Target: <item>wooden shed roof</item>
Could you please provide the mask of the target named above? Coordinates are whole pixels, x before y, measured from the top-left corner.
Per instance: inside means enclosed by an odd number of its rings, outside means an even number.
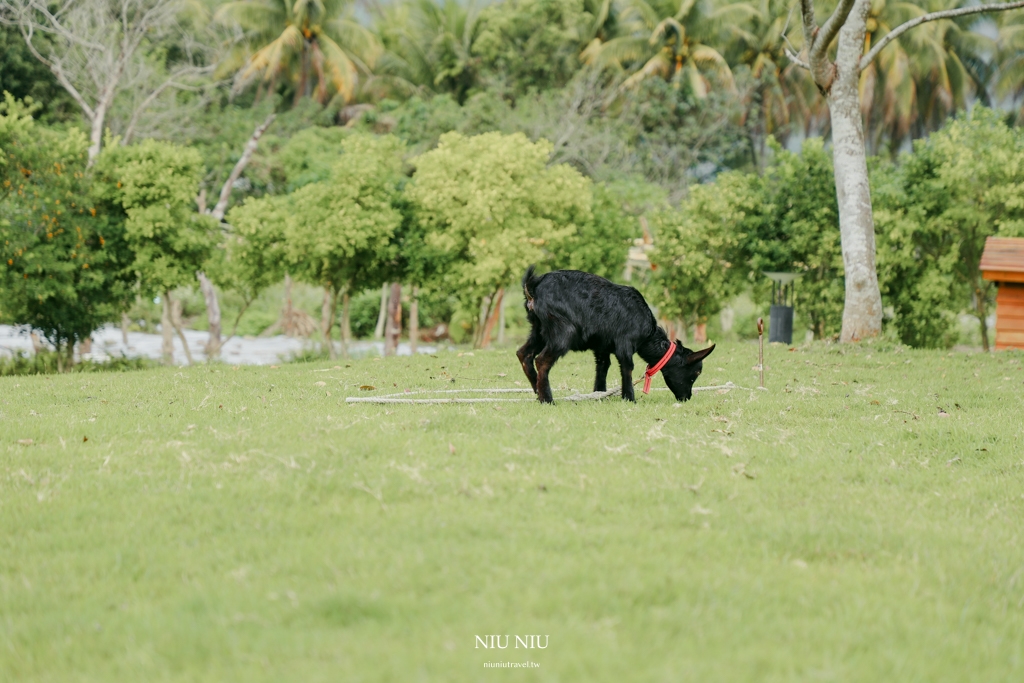
[[[987,237],[985,246],[981,260],[980,267],[985,279],[1016,282],[1024,282],[1024,238],[1011,238]]]

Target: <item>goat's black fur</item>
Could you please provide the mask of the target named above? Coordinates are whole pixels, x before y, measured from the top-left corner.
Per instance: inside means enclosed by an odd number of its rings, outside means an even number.
[[[635,401],[632,380],[634,352],[653,367],[664,355],[672,342],[658,325],[644,298],[635,288],[617,285],[601,277],[586,272],[561,270],[537,277],[531,265],[522,280],[527,315],[532,327],[527,342],[516,353],[540,402],[553,403],[548,375],[552,365],[569,351],[594,351],[597,369],[593,391],[606,391],[606,381],[612,354],[619,361],[622,380],[622,399]],[[702,360],[714,350],[714,345],[700,351],[690,351],[677,340],[678,349],[661,371],[668,386],[680,402],[691,398],[693,383],[702,372]]]

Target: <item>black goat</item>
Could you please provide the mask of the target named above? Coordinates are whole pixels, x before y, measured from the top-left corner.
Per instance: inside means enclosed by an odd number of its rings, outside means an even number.
[[[621,369],[623,399],[635,401],[632,383],[633,353],[639,354],[648,364],[647,376],[653,376],[660,369],[668,386],[678,401],[691,399],[693,384],[702,371],[702,360],[714,350],[714,345],[699,351],[688,350],[677,339],[674,344],[658,325],[644,298],[635,288],[617,285],[601,277],[584,272],[565,270],[551,272],[539,277],[534,275],[534,266],[529,266],[522,281],[531,330],[527,341],[516,353],[540,402],[553,403],[548,375],[552,365],[569,351],[591,350],[595,354],[597,370],[593,391],[606,391],[606,381],[612,354],[617,358]]]

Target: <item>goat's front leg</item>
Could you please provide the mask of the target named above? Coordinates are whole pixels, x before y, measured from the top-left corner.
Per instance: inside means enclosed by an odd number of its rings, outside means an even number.
[[[549,372],[558,356],[552,352],[551,347],[545,347],[536,357],[536,366],[537,378],[536,391],[538,398],[541,403],[553,403],[553,398],[549,382]]]
[[[593,392],[602,392],[607,390],[607,375],[611,364],[610,353],[602,351],[595,351],[596,365],[596,373]]]
[[[627,355],[624,353],[617,353],[616,357],[620,366],[622,385],[622,399],[635,402],[635,397],[632,382],[632,377],[633,363],[632,354]]]

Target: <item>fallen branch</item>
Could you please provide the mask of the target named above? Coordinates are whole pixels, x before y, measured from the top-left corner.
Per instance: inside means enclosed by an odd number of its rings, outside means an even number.
[[[411,395],[430,394],[493,393],[534,393],[532,389],[456,389],[454,390],[424,390],[398,393],[369,397],[346,397],[346,403],[402,404],[438,404],[461,403],[516,402],[535,402],[536,398],[496,398],[492,397],[478,398],[432,398],[420,399],[406,398]],[[599,400],[615,395],[621,395],[621,386],[615,386],[608,390],[583,394],[576,392],[560,400],[576,401]],[[692,391],[747,389],[728,382],[724,385],[696,387]],[[669,390],[666,388],[658,388],[654,390]]]
[[[259,139],[276,118],[276,114],[271,113],[260,126],[255,129],[252,135],[245,145],[243,153],[226,180],[222,187],[218,201],[210,215],[218,221],[222,221],[227,209],[234,183],[238,180],[257,148]]]

